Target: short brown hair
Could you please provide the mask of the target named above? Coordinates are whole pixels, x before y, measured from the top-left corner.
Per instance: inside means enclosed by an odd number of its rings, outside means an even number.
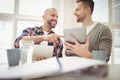
[[[88,5],[90,7],[91,11],[91,13],[93,13],[94,7],[94,1],[92,0],[76,0],[76,3],[83,2],[84,5]]]

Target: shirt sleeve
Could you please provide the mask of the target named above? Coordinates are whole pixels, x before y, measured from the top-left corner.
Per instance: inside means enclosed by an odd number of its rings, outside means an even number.
[[[24,29],[22,32],[22,34],[18,37],[16,39],[14,43],[14,47],[17,48],[19,48],[19,42],[22,38],[24,36],[28,36],[29,34],[28,30],[29,32],[30,30],[29,29],[31,28],[26,28],[28,29]]]
[[[110,56],[112,45],[112,36],[111,32],[109,28],[106,28],[101,35],[99,46],[100,51],[101,50],[103,50],[107,51],[107,58],[106,58],[108,62]]]
[[[59,44],[55,46],[54,51],[54,52],[53,56],[62,57],[63,44],[61,39],[59,38],[58,37]]]

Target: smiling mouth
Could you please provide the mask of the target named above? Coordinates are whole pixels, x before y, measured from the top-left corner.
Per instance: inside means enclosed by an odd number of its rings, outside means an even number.
[[[51,21],[52,24],[57,24],[57,21]]]

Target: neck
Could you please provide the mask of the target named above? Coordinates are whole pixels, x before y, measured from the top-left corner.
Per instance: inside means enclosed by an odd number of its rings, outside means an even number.
[[[89,17],[85,19],[84,20],[82,24],[83,27],[86,27],[94,23],[94,22],[91,17]]]
[[[50,32],[51,30],[48,26],[44,25],[42,27],[44,31]]]

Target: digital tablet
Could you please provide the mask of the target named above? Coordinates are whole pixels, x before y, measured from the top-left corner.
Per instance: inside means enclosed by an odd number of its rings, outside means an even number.
[[[84,27],[76,27],[78,28],[74,28],[64,29],[64,37],[66,41],[71,43],[74,44],[74,43],[70,35],[72,34],[78,41],[79,43],[84,44],[86,41],[87,36],[86,33],[86,28]]]
[[[35,60],[37,56],[38,57],[43,57],[48,58],[53,57],[53,52],[54,46],[49,46],[45,45],[47,46],[41,45],[34,45],[33,56],[33,60]]]

